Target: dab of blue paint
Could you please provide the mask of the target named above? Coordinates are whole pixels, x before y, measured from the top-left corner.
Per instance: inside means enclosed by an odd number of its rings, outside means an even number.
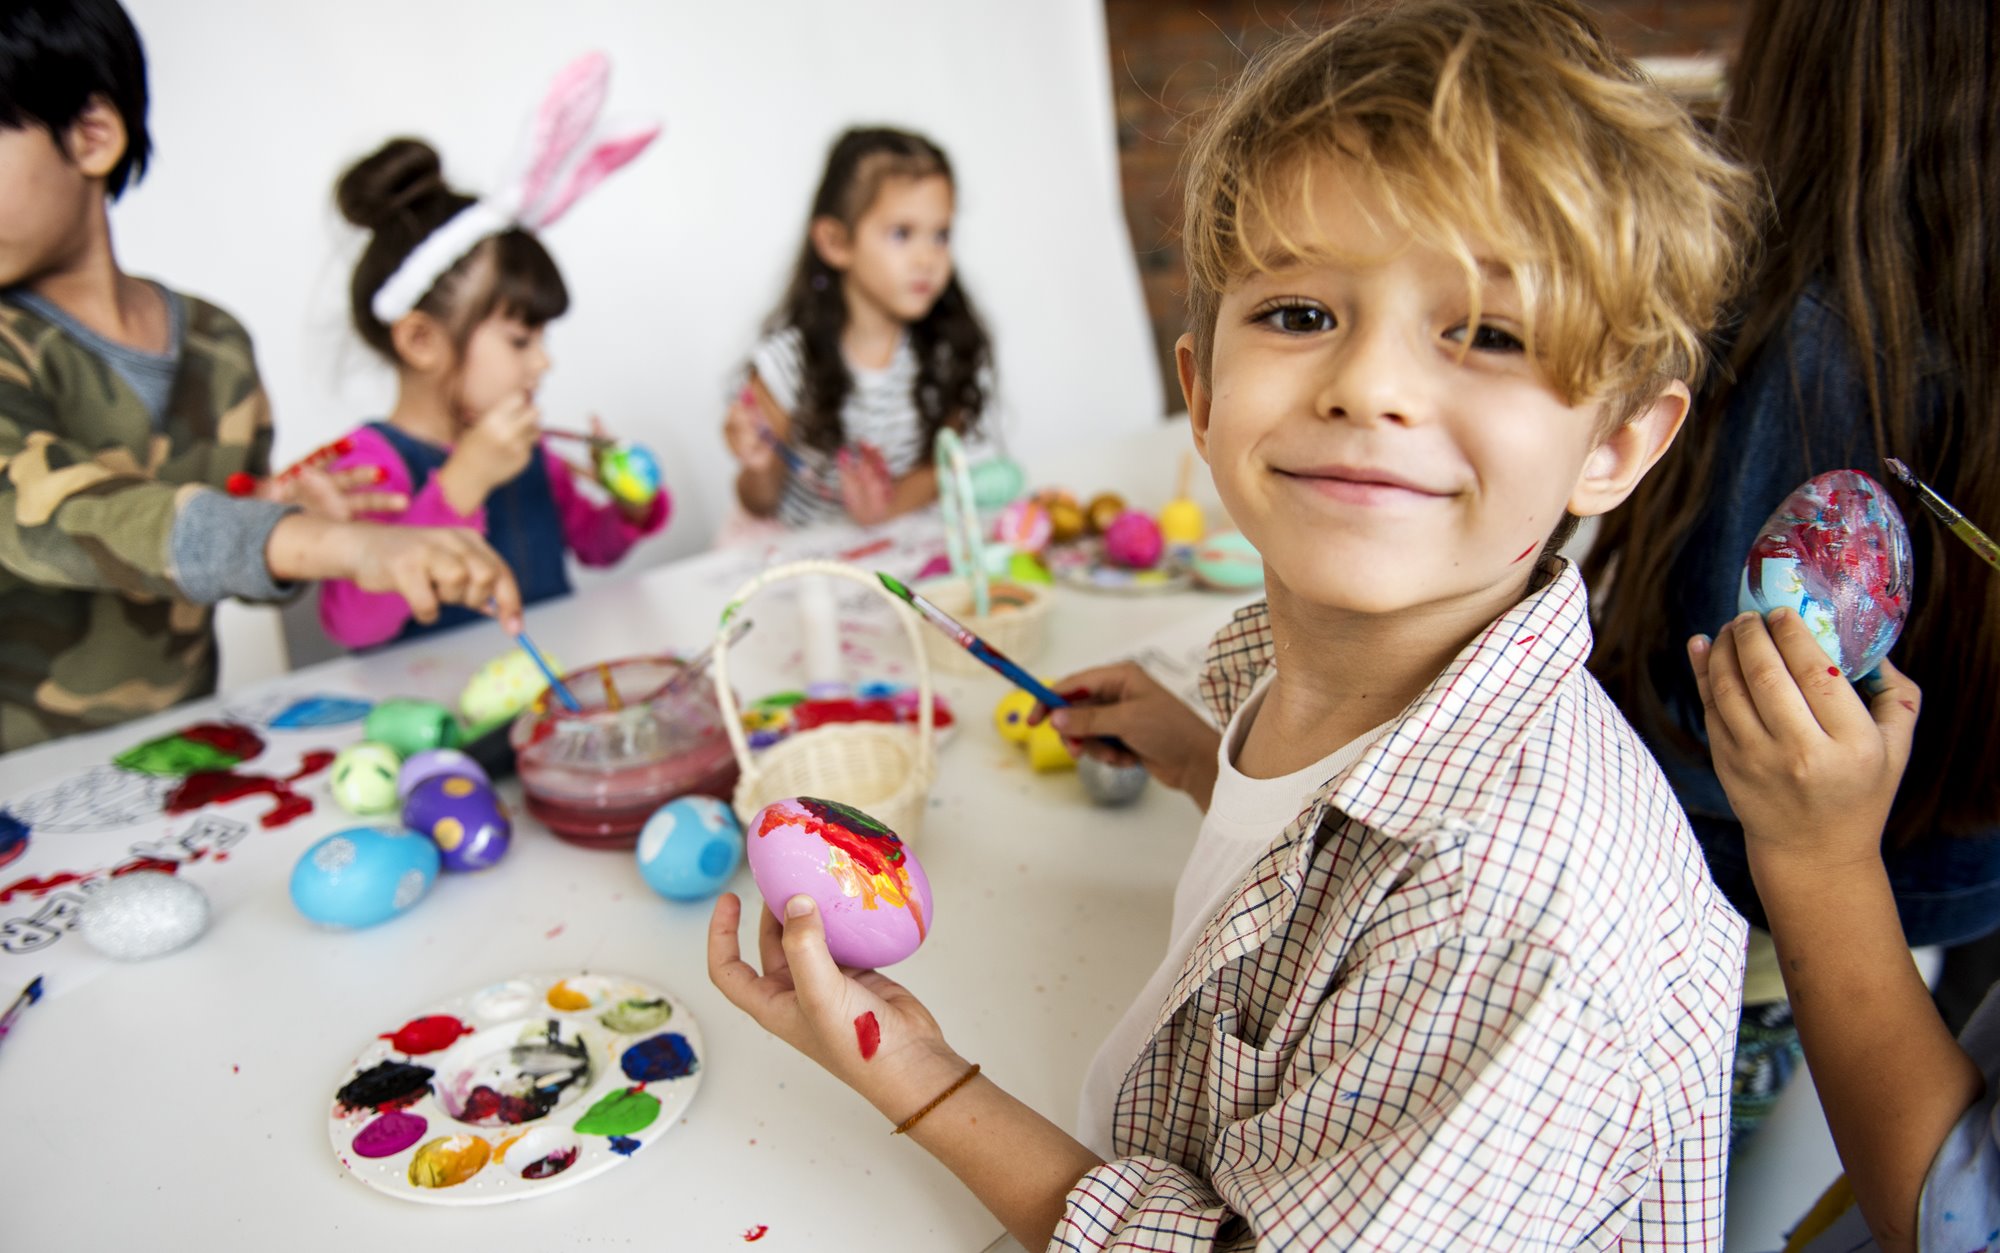
[[[30,827],[8,811],[0,808],[0,866],[9,863],[26,851],[30,836]]]
[[[277,715],[270,724],[272,728],[284,730],[313,728],[345,724],[363,720],[372,708],[372,702],[348,697],[328,696],[314,696],[298,700]]]
[[[635,1082],[646,1083],[682,1078],[691,1074],[699,1067],[694,1052],[686,1037],[678,1033],[669,1032],[652,1036],[629,1047],[621,1057],[621,1066],[625,1074]]]
[[[618,1154],[628,1157],[639,1149],[641,1145],[639,1141],[633,1138],[625,1136],[614,1136],[609,1138],[609,1147]]]

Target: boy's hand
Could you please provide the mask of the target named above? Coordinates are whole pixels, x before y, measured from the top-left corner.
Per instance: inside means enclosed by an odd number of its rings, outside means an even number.
[[[906,988],[874,970],[853,971],[836,965],[827,947],[821,917],[809,896],[794,896],[785,906],[788,917],[782,925],[769,908],[760,909],[759,943],[762,973],[742,959],[737,936],[743,904],[735,894],[724,893],[712,913],[708,943],[708,966],[711,980],[727,999],[765,1028],[859,1092],[891,1119],[902,1120],[964,1073],[965,1063],[947,1047],[934,1017]]]
[[[1205,810],[1215,784],[1220,733],[1134,662],[1123,662],[1070,675],[1053,686],[1067,698],[1078,689],[1087,694],[1077,704],[1051,712],[1037,705],[1030,715],[1031,725],[1049,716],[1074,751],[1113,765],[1142,764],[1158,782],[1186,793]],[[1120,752],[1103,741],[1107,737],[1122,740],[1133,752]]]
[[[883,455],[873,445],[863,444],[856,449],[842,448],[837,457],[842,503],[847,513],[860,526],[875,526],[891,517],[894,482]]]
[[[1835,667],[1795,611],[1773,610],[1767,623],[1754,614],[1741,615],[1721,630],[1711,645],[1700,636],[1689,642],[1689,653],[1705,709],[1708,734],[1717,774],[1744,829],[1751,858],[1818,869],[1879,862],[1881,837],[1909,752],[1921,698],[1917,686],[1885,660],[1866,705]]]
[[[329,472],[315,467],[301,467],[285,475],[264,480],[258,487],[257,496],[280,503],[297,505],[307,512],[337,522],[351,521],[363,514],[398,514],[408,508],[409,498],[402,493],[381,491],[382,469],[374,465],[359,465]]]
[[[475,512],[493,490],[513,479],[526,468],[539,438],[541,414],[524,392],[500,403],[473,422],[461,434],[450,456],[438,472],[451,505],[463,515]]]
[[[394,592],[404,598],[418,622],[435,622],[441,603],[459,604],[483,611],[490,609],[509,634],[518,634],[522,626],[520,593],[512,572],[503,559],[478,534],[468,529],[351,524],[351,573],[347,576],[365,592]]]

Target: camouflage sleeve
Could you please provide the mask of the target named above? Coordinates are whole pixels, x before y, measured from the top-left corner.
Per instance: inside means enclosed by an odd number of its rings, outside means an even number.
[[[154,481],[123,450],[94,457],[88,450],[58,437],[51,404],[35,387],[24,361],[0,342],[0,570],[30,583],[53,588],[108,591],[148,599],[180,595],[171,541],[175,521],[191,499],[209,489]]]

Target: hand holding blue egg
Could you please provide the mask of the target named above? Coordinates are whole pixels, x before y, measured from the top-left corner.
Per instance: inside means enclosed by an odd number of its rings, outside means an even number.
[[[651,451],[640,445],[607,445],[602,446],[597,456],[597,467],[600,481],[618,500],[638,508],[648,508],[661,491],[662,475],[657,459]]]
[[[1738,611],[1766,614],[1781,607],[1795,610],[1845,677],[1855,681],[1870,673],[1889,652],[1903,628],[1912,598],[1912,561],[1908,531],[1897,507],[1879,483],[1861,472],[1841,469],[1816,476],[1787,497],[1765,523],[1751,549],[1739,584]]]

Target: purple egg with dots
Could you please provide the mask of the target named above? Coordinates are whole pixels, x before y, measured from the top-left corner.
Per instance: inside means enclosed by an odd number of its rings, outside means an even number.
[[[1164,551],[1164,540],[1158,524],[1147,514],[1134,510],[1119,514],[1105,531],[1103,544],[1106,558],[1116,565],[1139,570],[1150,569],[1157,565]]]
[[[671,800],[651,816],[641,830],[634,854],[642,877],[653,890],[671,901],[700,901],[716,895],[736,871],[743,853],[742,828],[727,804],[709,796],[691,795]]]
[[[397,778],[398,795],[406,799],[418,784],[430,778],[443,775],[459,775],[475,780],[484,786],[490,787],[490,778],[476,760],[463,751],[453,748],[439,748],[419,752],[411,756],[403,763]]]
[[[511,842],[511,823],[506,810],[490,787],[465,775],[447,774],[424,779],[410,791],[403,808],[404,825],[429,837],[438,846],[444,870],[461,872],[487,869],[503,858]]]

